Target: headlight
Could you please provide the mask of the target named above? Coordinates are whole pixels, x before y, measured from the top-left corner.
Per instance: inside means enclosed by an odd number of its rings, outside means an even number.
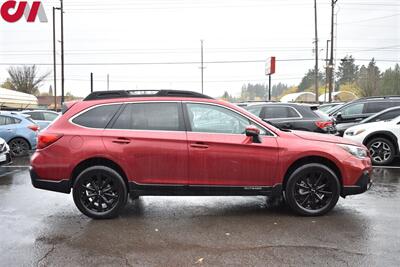
[[[365,129],[358,129],[360,130],[348,131],[346,132],[345,135],[354,136],[362,133],[365,132]]]
[[[364,159],[364,158],[368,157],[368,153],[366,149],[357,146],[351,145],[338,144],[338,146],[342,148],[352,155],[360,159]]]

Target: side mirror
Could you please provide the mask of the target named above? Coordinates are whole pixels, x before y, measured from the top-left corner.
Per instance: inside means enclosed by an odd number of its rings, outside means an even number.
[[[246,136],[251,137],[254,143],[261,143],[260,134],[260,129],[253,125],[250,125],[246,127],[245,132]]]
[[[336,116],[336,118],[339,122],[340,121],[343,119],[342,114],[341,112],[338,112]]]

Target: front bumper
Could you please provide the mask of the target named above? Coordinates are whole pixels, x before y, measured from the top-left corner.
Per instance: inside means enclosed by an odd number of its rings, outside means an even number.
[[[30,173],[32,184],[35,188],[52,191],[58,192],[65,193],[69,194],[71,191],[71,184],[69,180],[61,180],[57,181],[45,180],[38,176],[32,167],[30,169]]]
[[[372,185],[372,181],[370,175],[370,171],[367,170],[363,172],[363,173],[356,183],[355,185],[349,186],[343,186],[341,193],[341,197],[345,197],[349,195],[354,195],[363,193],[369,189]]]
[[[5,152],[6,159],[5,161],[1,161],[0,164],[0,166],[4,165],[8,165],[8,164],[12,163],[12,161],[11,156],[9,152],[7,152],[6,154]]]

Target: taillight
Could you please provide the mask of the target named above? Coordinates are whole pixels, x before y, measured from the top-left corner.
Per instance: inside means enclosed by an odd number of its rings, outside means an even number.
[[[39,132],[40,127],[37,125],[28,125],[30,126],[26,126],[33,131],[37,132],[38,130]]]
[[[38,142],[37,147],[38,149],[42,149],[54,143],[62,137],[62,134],[40,133],[38,137]]]
[[[325,129],[332,126],[333,124],[333,122],[331,121],[316,121],[315,123],[317,127],[321,129]]]

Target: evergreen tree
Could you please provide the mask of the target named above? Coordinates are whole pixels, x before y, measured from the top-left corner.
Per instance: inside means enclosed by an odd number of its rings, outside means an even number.
[[[300,93],[310,88],[314,88],[313,87],[315,84],[315,71],[314,69],[310,69],[305,75],[302,79],[302,80],[298,87]],[[325,84],[325,75],[321,72],[319,72],[318,77],[319,81],[319,85],[324,84]]]
[[[360,94],[364,97],[380,95],[381,91],[380,89],[381,75],[379,68],[376,65],[374,58],[369,62],[368,67],[362,66],[361,66],[357,83],[360,89]]]
[[[337,81],[339,87],[342,85],[346,84],[350,84],[356,81],[357,81],[358,74],[359,70],[359,66],[354,63],[355,59],[351,56],[346,56],[341,62],[336,73]]]

